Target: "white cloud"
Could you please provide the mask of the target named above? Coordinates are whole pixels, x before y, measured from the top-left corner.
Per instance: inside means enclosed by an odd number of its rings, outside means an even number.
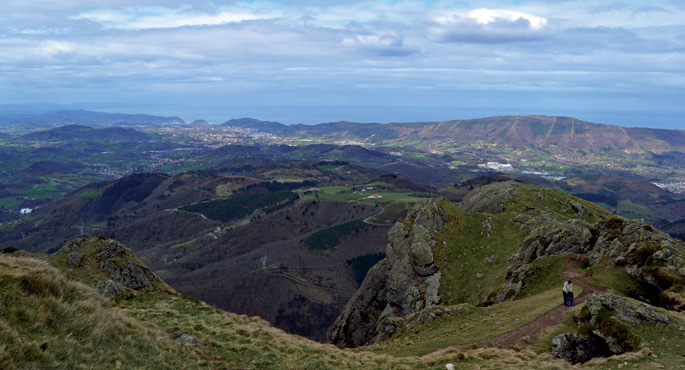
[[[511,22],[515,22],[521,19],[523,19],[529,22],[531,28],[535,30],[539,30],[547,24],[547,20],[546,18],[533,15],[517,11],[498,9],[493,9],[481,8],[479,9],[473,10],[468,13],[468,17],[475,20],[480,24],[487,24],[503,20]]]
[[[88,20],[102,24],[105,28],[128,30],[140,30],[156,28],[175,28],[187,26],[210,26],[254,20],[274,18],[278,17],[281,13],[271,12],[257,12],[246,6],[240,6],[211,13],[197,12],[189,7],[174,8],[152,7],[140,7],[126,8],[122,10],[97,10],[85,12],[71,18],[75,20]]]

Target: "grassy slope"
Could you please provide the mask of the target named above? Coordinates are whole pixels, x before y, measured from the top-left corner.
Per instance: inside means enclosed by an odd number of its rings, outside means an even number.
[[[553,308],[559,305],[559,293],[557,288],[538,295],[519,300],[506,302],[488,307],[477,307],[470,305],[461,306],[462,310],[448,317],[444,317],[421,326],[420,329],[404,331],[387,341],[368,348],[376,352],[402,356],[423,355],[447,346],[471,344],[511,331],[533,320]]]
[[[521,195],[508,204],[504,212],[496,214],[469,213],[461,210],[454,204],[443,200],[441,204],[449,215],[448,223],[437,237],[437,242],[434,248],[435,260],[442,274],[440,290],[444,304],[470,303],[475,304],[481,303],[498,290],[504,279],[507,269],[510,265],[509,258],[517,253],[530,230],[520,228],[520,224],[511,220],[518,215],[526,213],[528,205],[535,204],[537,211],[548,212],[556,217],[560,221],[565,221],[563,217],[580,218],[578,214],[568,213],[566,204],[574,198],[566,194],[530,185],[519,184],[515,191]],[[588,208],[595,214],[584,219],[589,222],[599,221],[598,215],[607,212],[596,206],[588,204]],[[490,256],[495,256],[495,263],[483,262]],[[546,274],[552,279],[559,280],[559,274]],[[476,280],[476,274],[483,274],[482,278]],[[541,281],[547,286],[552,283]]]
[[[0,369],[54,368],[139,368],[143,369],[230,368],[255,369],[444,369],[444,364],[451,362],[465,369],[494,369],[530,363],[532,369],[560,368],[548,355],[504,350],[476,349],[425,358],[399,358],[362,350],[342,350],[282,332],[259,318],[230,314],[188,297],[164,291],[152,290],[111,300],[101,297],[91,288],[79,282],[67,280],[61,272],[39,259],[0,254]],[[174,341],[183,333],[191,334],[197,341],[198,346],[187,346]]]
[[[148,364],[157,364],[162,367],[178,367],[188,361],[195,361],[198,357],[192,350],[175,344],[164,331],[146,325],[113,308],[111,302],[103,298],[90,288],[80,283],[66,281],[59,272],[45,262],[29,258],[17,258],[0,255],[0,358],[0,367],[5,369],[20,368],[64,368],[79,364],[88,364],[108,367],[123,366],[127,368],[144,367]]]

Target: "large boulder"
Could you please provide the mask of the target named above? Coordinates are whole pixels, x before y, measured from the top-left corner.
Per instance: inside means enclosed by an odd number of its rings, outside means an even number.
[[[370,270],[360,288],[347,304],[327,334],[328,341],[340,347],[354,347],[370,343],[381,321],[387,318],[400,317],[412,314],[439,303],[440,272],[434,261],[432,248],[435,244],[435,235],[440,232],[448,217],[440,205],[440,201],[429,199],[421,202],[409,211],[406,219],[395,224],[388,234],[389,243],[386,249],[386,257]],[[383,336],[392,335],[386,329]]]
[[[607,357],[613,354],[604,340],[599,336],[592,334],[585,336],[575,335],[568,333],[555,336],[552,341],[552,350],[556,358],[564,360],[573,364],[586,362],[593,358],[600,357]]]
[[[614,294],[608,293],[600,295],[594,294],[588,296],[586,306],[589,312],[591,318],[589,323],[593,324],[597,321],[603,308],[610,311],[620,320],[636,324],[655,325],[666,325],[670,322],[667,315],[658,312],[650,305],[640,302],[636,302]]]

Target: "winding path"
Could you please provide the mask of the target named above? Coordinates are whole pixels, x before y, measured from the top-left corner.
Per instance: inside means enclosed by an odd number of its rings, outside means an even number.
[[[521,346],[524,340],[537,338],[541,337],[544,333],[545,328],[561,324],[566,318],[570,308],[561,303],[560,305],[542,315],[533,321],[514,330],[504,334],[477,343],[475,344],[481,346],[496,347]],[[584,275],[580,270],[580,261],[572,259],[566,262],[562,270],[563,281],[572,280],[574,285],[579,286],[583,289],[582,293],[574,298],[574,305],[582,304],[586,301],[588,295],[603,292],[609,289],[605,287],[597,287],[589,285]],[[560,288],[559,299],[561,301],[561,289]]]
[[[568,315],[571,308],[566,306],[561,302],[558,306],[540,316],[534,320],[518,328],[506,333],[478,342],[466,345],[462,344],[448,347],[440,349],[425,356],[435,356],[450,352],[456,349],[461,350],[467,346],[490,347],[523,347],[525,341],[541,337],[543,335],[546,328],[559,325],[565,320]],[[580,269],[580,261],[573,259],[566,261],[561,274],[563,279],[560,281],[572,280],[574,285],[581,287],[584,290],[574,300],[574,306],[584,303],[589,295],[603,292],[609,289],[605,287],[597,287],[590,285]],[[561,287],[560,285],[558,301],[562,301]]]

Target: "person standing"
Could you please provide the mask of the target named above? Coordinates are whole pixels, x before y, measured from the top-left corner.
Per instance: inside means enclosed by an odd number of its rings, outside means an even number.
[[[572,291],[573,287],[572,282],[573,281],[569,280],[564,283],[564,285],[562,291],[563,294],[564,304],[568,306],[571,306],[573,302],[573,293]]]

